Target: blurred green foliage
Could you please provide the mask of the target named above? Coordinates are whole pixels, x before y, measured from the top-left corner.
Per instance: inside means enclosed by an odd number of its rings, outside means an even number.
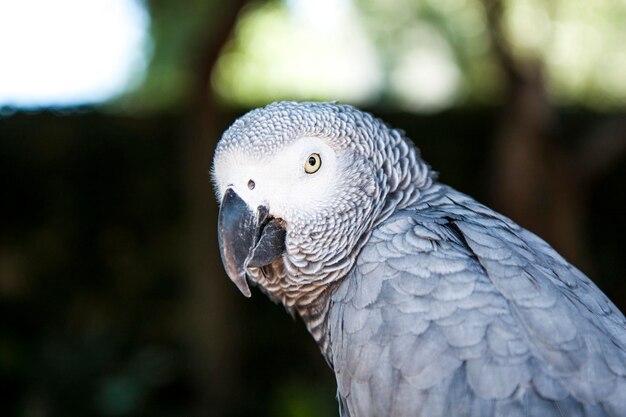
[[[455,106],[491,105],[499,102],[505,81],[490,45],[482,0],[343,0],[334,2],[303,0],[251,2],[243,9],[231,39],[214,69],[211,85],[223,105],[246,108],[281,99],[318,100],[337,100],[362,105],[380,105],[412,111],[431,112]],[[620,0],[608,0],[600,2],[535,0],[523,1],[503,0],[503,32],[512,53],[525,65],[537,65],[545,71],[548,90],[555,102],[562,105],[580,105],[602,110],[623,107],[626,102],[626,52],[623,47],[626,37],[626,4]],[[111,103],[110,109],[147,112],[180,107],[193,92],[191,80],[197,70],[198,52],[219,20],[223,4],[216,1],[192,0],[177,2],[166,0],[144,0],[151,18],[150,31],[152,41],[148,48],[150,62],[143,84]]]
[[[503,83],[503,76],[490,46],[483,5],[480,0],[392,0],[320,1],[294,0],[283,3],[277,2],[260,3],[244,11],[233,38],[217,66],[213,81],[214,88],[226,104],[245,107],[286,98],[338,100],[361,104],[375,103],[415,111],[433,111],[460,105],[494,104],[499,101]],[[538,65],[545,70],[549,92],[557,103],[568,105],[574,104],[603,109],[622,107],[626,101],[626,50],[622,47],[626,41],[626,4],[619,0],[592,2],[580,0],[554,2],[548,0],[510,1],[503,2],[503,31],[512,53],[525,65]]]

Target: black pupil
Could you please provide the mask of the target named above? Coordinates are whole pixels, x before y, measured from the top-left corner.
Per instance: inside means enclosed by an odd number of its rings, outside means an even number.
[[[313,156],[309,157],[308,161],[309,165],[314,166],[315,166],[316,162],[316,160]]]

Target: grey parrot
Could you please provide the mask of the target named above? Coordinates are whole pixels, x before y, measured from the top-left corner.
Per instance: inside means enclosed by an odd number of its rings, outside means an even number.
[[[336,375],[339,412],[342,417],[572,416],[626,416],[626,319],[593,282],[563,258],[544,241],[507,218],[437,180],[437,176],[403,132],[354,107],[332,103],[279,102],[252,111],[235,121],[221,137],[215,152],[212,173],[220,208],[218,222],[219,246],[226,273],[244,295],[250,296],[249,282],[294,314],[300,316]]]

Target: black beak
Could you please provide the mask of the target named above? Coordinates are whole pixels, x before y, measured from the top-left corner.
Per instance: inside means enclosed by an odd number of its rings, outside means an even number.
[[[246,280],[246,271],[248,267],[260,267],[270,264],[285,252],[285,230],[281,220],[270,217],[268,208],[260,205],[255,212],[242,200],[232,188],[228,188],[224,196],[219,210],[218,229],[218,237],[222,262],[229,277],[246,297],[252,296]]]

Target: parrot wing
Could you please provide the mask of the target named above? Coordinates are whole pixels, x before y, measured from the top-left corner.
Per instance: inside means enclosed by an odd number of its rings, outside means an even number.
[[[329,312],[330,361],[336,373],[341,416],[363,417],[368,416],[626,416],[626,321],[621,313],[587,277],[564,260],[544,241],[470,198],[447,188],[416,206],[396,213],[375,229],[351,273],[333,295]]]

